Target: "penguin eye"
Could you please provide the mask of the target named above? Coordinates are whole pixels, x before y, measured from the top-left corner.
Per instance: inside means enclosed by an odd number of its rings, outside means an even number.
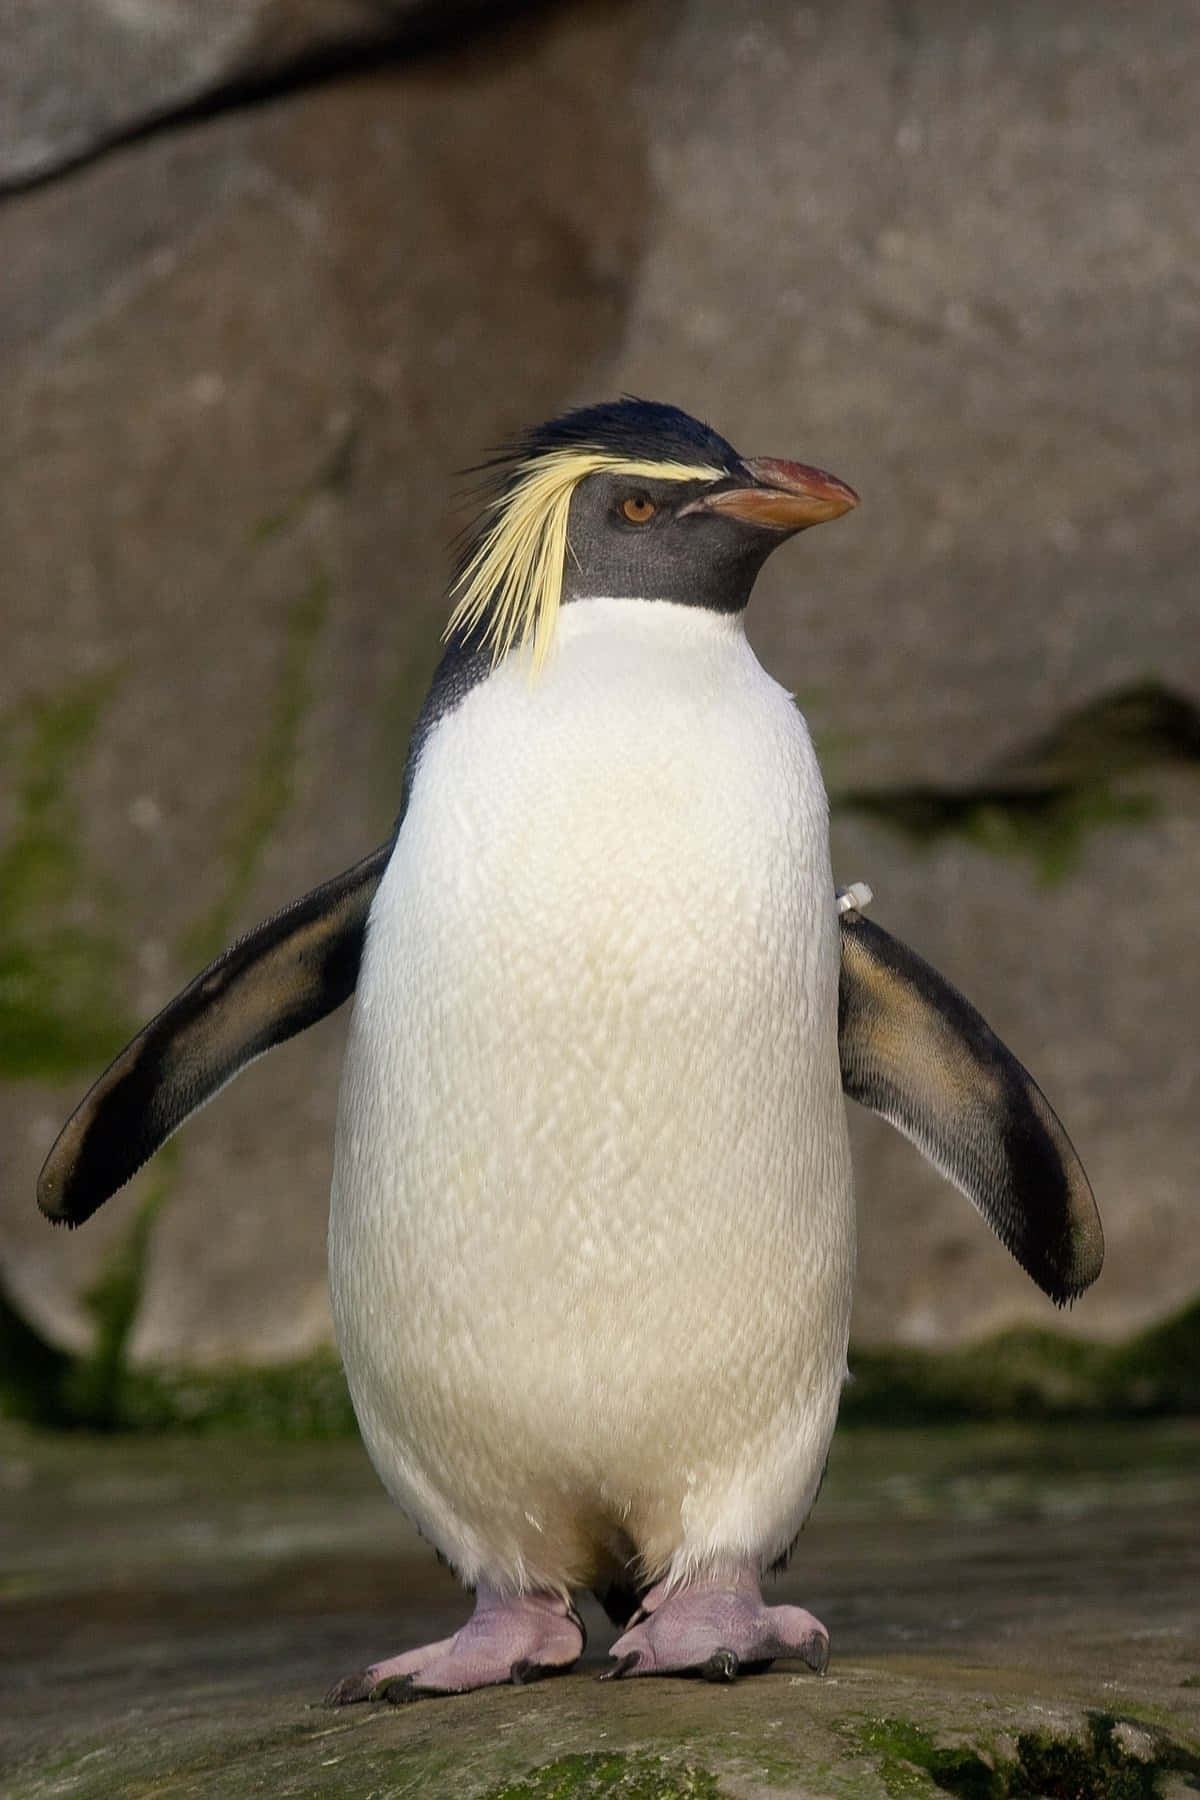
[[[657,509],[654,502],[643,494],[628,497],[623,501],[621,509],[625,519],[634,524],[644,524],[654,515]]]

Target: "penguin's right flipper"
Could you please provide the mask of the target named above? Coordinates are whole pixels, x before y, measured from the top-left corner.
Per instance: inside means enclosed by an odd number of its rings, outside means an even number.
[[[38,1206],[53,1221],[74,1226],[86,1220],[148,1160],[186,1119],[210,1100],[251,1061],[340,1006],[355,990],[368,913],[394,844],[394,837],[360,862],[259,925],[207,967],[130,1042],[90,1090],[61,1131],[38,1178]]]
[[[965,998],[916,953],[852,909],[842,912],[839,1005],[839,1050],[844,1091],[896,1125],[972,1201],[1023,1269],[1059,1305],[1075,1297],[1095,1281],[1104,1260],[1103,1232],[1091,1188],[1073,1146],[1037,1084]]]

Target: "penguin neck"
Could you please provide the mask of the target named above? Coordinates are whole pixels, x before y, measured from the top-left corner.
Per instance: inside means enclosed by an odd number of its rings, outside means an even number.
[[[617,636],[639,644],[672,646],[734,644],[745,641],[745,611],[721,612],[667,599],[620,597],[599,594],[576,597],[560,609],[556,630],[556,645],[564,649],[589,638]]]

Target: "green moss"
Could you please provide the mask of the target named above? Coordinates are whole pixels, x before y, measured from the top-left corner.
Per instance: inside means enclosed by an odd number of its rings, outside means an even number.
[[[933,1787],[968,1800],[1001,1800],[1011,1792],[1003,1776],[982,1759],[975,1750],[937,1747],[930,1735],[909,1721],[888,1717],[868,1721],[857,1734],[856,1749],[878,1758],[881,1777],[889,1796],[927,1795]]]
[[[1170,1320],[1120,1345],[1097,1344],[1047,1331],[1013,1331],[957,1350],[857,1349],[850,1356],[852,1380],[842,1400],[842,1419],[848,1423],[916,1424],[972,1419],[1083,1417],[1131,1418],[1200,1412],[1200,1302],[1194,1303]]]
[[[1161,1730],[1151,1733],[1152,1754],[1144,1759],[1128,1752],[1118,1737],[1119,1718],[1101,1711],[1089,1715],[1085,1739],[1046,1733],[1023,1733],[1018,1737],[1016,1759],[1007,1760],[970,1748],[938,1746],[930,1734],[902,1718],[868,1720],[853,1736],[856,1750],[878,1758],[880,1774],[889,1795],[948,1793],[962,1800],[1156,1800],[1164,1772],[1200,1773],[1200,1759]]]
[[[1076,867],[1088,836],[1102,827],[1143,825],[1155,816],[1154,799],[1125,786],[1128,777],[1151,767],[1200,765],[1200,713],[1190,700],[1152,680],[1109,694],[1067,716],[1055,729],[997,767],[990,776],[966,789],[921,784],[903,788],[846,791],[837,797],[836,805],[872,817],[926,848],[948,837],[960,838],[994,855],[1028,857],[1047,884],[1062,879]]]
[[[676,1762],[652,1755],[630,1755],[614,1752],[573,1754],[538,1767],[519,1780],[489,1789],[479,1800],[719,1800],[722,1791],[712,1773],[689,1762]]]
[[[328,614],[331,586],[327,573],[318,571],[294,604],[288,622],[282,670],[268,730],[224,850],[230,875],[218,903],[207,915],[188,930],[181,950],[186,963],[208,963],[227,946],[259,869],[270,837],[290,803],[298,737],[310,698],[312,667],[317,642]]]
[[[9,1417],[50,1428],[137,1432],[243,1433],[278,1441],[307,1441],[354,1436],[356,1423],[340,1361],[330,1350],[278,1367],[233,1366],[202,1371],[129,1367],[126,1352],[141,1296],[151,1228],[162,1201],[154,1193],[139,1213],[128,1240],[120,1246],[89,1295],[98,1318],[97,1340],[89,1355],[76,1358],[47,1344],[0,1291],[0,1411]]]
[[[946,837],[958,837],[991,855],[1028,857],[1040,879],[1050,885],[1067,877],[1078,865],[1087,836],[1101,827],[1145,825],[1156,815],[1156,805],[1149,796],[1122,791],[1107,781],[1093,781],[1074,788],[1023,793],[986,789],[977,793],[953,793],[931,788],[914,788],[892,792],[849,794],[840,801],[841,806],[866,814],[900,831],[925,848]]]
[[[352,1436],[357,1428],[341,1364],[332,1352],[321,1352],[284,1366],[249,1368],[236,1366],[206,1371],[160,1369],[128,1371],[122,1384],[118,1424],[124,1429],[138,1431],[177,1429],[214,1433],[243,1432],[271,1439],[304,1441]]]
[[[30,704],[6,718],[0,737],[0,760],[12,798],[14,821],[0,855],[0,1076],[13,1080],[61,1079],[93,1068],[113,1055],[132,1029],[120,1015],[119,996],[123,950],[117,934],[78,910],[86,874],[79,810],[71,778],[87,750],[116,682],[111,672]],[[115,911],[115,901],[93,877],[85,882],[89,910]]]
[[[1045,1800],[1154,1800],[1157,1786],[1155,1765],[1130,1759],[1112,1739],[1110,1728],[1106,1738],[1093,1731],[1091,1743],[1060,1739],[1046,1733],[1025,1733],[1018,1740],[1018,1764],[1014,1776],[1021,1784],[1008,1787],[1004,1792],[1036,1795]]]
[[[1043,1800],[1154,1800],[1161,1790],[1162,1775],[1178,1771],[1192,1778],[1200,1774],[1200,1759],[1162,1729],[1147,1729],[1141,1721],[1126,1721],[1105,1711],[1089,1713],[1087,1740],[1067,1739],[1044,1733],[1024,1733],[1018,1739],[1018,1755],[1008,1793],[1014,1796],[1036,1796]],[[1128,1753],[1118,1737],[1118,1727],[1131,1722],[1142,1736],[1149,1735],[1152,1754],[1145,1759]]]
[[[91,1353],[74,1361],[62,1382],[62,1403],[70,1421],[95,1429],[117,1429],[126,1424],[126,1391],[130,1378],[126,1362],[128,1344],[143,1294],[152,1228],[166,1199],[179,1158],[176,1144],[168,1144],[156,1162],[151,1187],[126,1234],[83,1297],[97,1329]]]

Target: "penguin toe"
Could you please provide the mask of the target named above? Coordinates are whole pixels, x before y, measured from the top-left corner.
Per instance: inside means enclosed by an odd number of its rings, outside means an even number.
[[[325,1697],[331,1708],[366,1700],[400,1706],[428,1696],[457,1694],[492,1685],[525,1685],[571,1668],[582,1652],[586,1636],[582,1620],[567,1599],[549,1593],[502,1596],[480,1584],[472,1618],[451,1637],[391,1657],[345,1677]]]
[[[406,1705],[425,1698],[446,1697],[485,1685],[506,1685],[524,1686],[567,1672],[569,1664],[539,1661],[531,1657],[522,1657],[513,1662],[506,1671],[489,1669],[478,1665],[460,1666],[451,1661],[441,1666],[433,1666],[421,1673],[389,1678],[376,1684],[367,1698],[393,1705]]]
[[[813,1614],[794,1606],[768,1606],[763,1602],[756,1575],[749,1570],[733,1581],[699,1580],[684,1588],[651,1590],[629,1629],[614,1644],[605,1680],[660,1673],[696,1677],[715,1683],[731,1683],[742,1675],[762,1673],[778,1658],[796,1659],[820,1675],[829,1661],[829,1636]]]

